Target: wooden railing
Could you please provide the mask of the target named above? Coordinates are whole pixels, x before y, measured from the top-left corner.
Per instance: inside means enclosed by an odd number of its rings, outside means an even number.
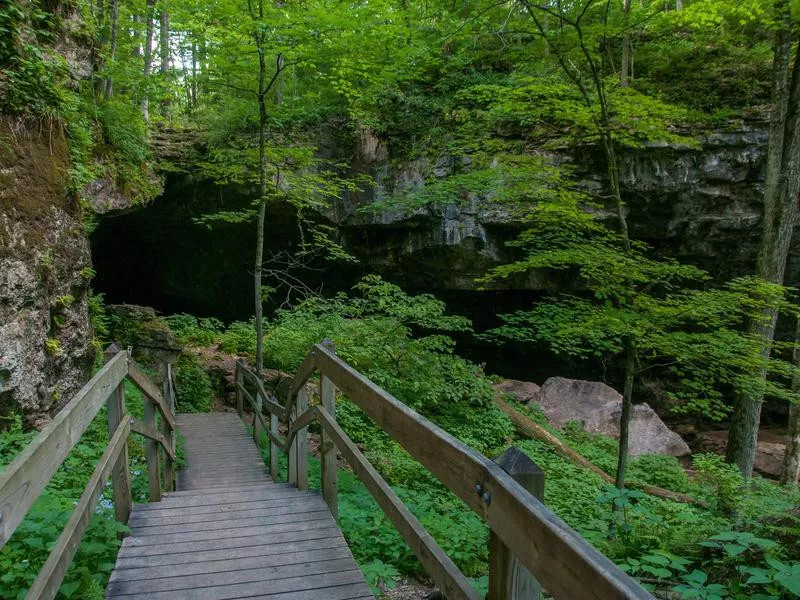
[[[115,516],[122,524],[127,524],[132,505],[127,443],[131,431],[148,439],[146,450],[150,501],[160,501],[162,488],[159,449],[163,458],[164,490],[174,490],[175,429],[174,406],[169,365],[164,368],[165,382],[163,395],[126,352],[106,352],[106,364],[0,474],[0,549],[8,541],[31,507],[102,407],[106,403],[109,434],[109,442],[69,519],[48,558],[27,594],[26,599],[54,598],[69,567],[108,479],[112,479]],[[126,412],[123,383],[126,378],[132,381],[144,394],[144,419],[141,423]],[[156,412],[160,414],[160,426],[157,425]]]
[[[307,426],[315,421],[321,425],[321,492],[334,517],[338,515],[336,459],[337,449],[398,530],[436,585],[449,600],[464,599],[477,600],[481,598],[466,578],[336,422],[335,409],[336,387],[488,524],[491,530],[489,600],[515,600],[538,598],[540,583],[553,597],[579,599],[644,599],[653,597],[555,515],[532,493],[544,483],[537,467],[525,477],[515,477],[515,469],[494,462],[458,440],[409,408],[337,357],[331,343],[324,342],[313,347],[290,384],[285,405],[271,399],[259,377],[239,361],[236,370],[237,410],[242,414],[245,399],[254,412],[254,437],[259,445],[266,434],[270,444],[270,472],[275,481],[278,476],[278,449],[288,454],[288,480],[302,490],[308,487],[308,447]],[[309,407],[306,383],[317,370],[320,374],[320,405]],[[267,424],[262,413],[265,409],[271,415]],[[284,424],[282,437],[280,423]]]

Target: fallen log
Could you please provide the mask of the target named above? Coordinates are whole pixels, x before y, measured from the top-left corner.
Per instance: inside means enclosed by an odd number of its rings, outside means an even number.
[[[589,470],[611,484],[615,483],[614,478],[562,442],[560,439],[511,406],[498,393],[495,397],[495,403],[510,419],[519,433],[528,437],[539,440],[552,446],[563,456],[572,462]],[[702,506],[706,506],[705,503],[686,494],[672,491],[656,486],[634,482],[627,482],[627,485],[655,496],[674,501]]]

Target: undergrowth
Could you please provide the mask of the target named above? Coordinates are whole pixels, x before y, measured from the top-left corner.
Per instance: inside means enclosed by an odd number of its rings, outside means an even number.
[[[45,562],[108,443],[105,407],[93,420],[10,539],[0,551],[0,597],[10,599],[22,599]],[[93,517],[79,546],[77,553],[58,593],[58,597],[86,600],[102,599],[120,544],[116,534],[129,530],[114,519],[112,486],[107,483]],[[133,502],[147,502],[148,486],[143,442],[137,436],[130,436],[128,446]],[[4,469],[35,436],[36,432],[24,430],[21,418],[17,416],[9,429],[0,434],[0,472]],[[142,396],[138,389],[125,382],[126,408],[136,418],[143,418]]]

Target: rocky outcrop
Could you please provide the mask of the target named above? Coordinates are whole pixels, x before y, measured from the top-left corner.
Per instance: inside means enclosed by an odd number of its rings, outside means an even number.
[[[554,377],[547,380],[537,393],[531,393],[535,384],[519,385],[526,382],[515,381],[495,387],[510,393],[523,402],[530,401],[538,404],[549,421],[560,428],[572,421],[579,421],[587,432],[618,438],[622,401],[622,396],[614,389],[603,383]],[[689,447],[678,434],[670,430],[646,403],[634,405],[630,428],[629,451],[632,456],[647,454],[662,454],[681,456],[690,454]]]
[[[509,394],[521,403],[536,402],[538,398],[541,388],[536,383],[510,379],[506,379],[492,386],[495,391]]]
[[[621,152],[622,189],[628,208],[632,235],[676,257],[708,269],[715,277],[726,278],[753,272],[761,228],[763,171],[766,153],[767,130],[764,121],[741,119],[697,139],[697,146],[654,144]],[[421,188],[428,182],[470,167],[451,157],[423,158],[399,162],[382,140],[362,132],[353,170],[369,173],[375,179],[375,187],[348,195],[331,207],[326,216],[337,225],[351,251],[370,267],[412,288],[477,290],[475,279],[491,268],[514,257],[506,244],[519,230],[511,214],[481,197],[469,195],[441,205],[405,211],[374,208],[393,194]],[[594,148],[577,148],[553,157],[557,161],[569,161],[575,168],[579,186],[600,196],[607,195],[605,169]],[[542,272],[503,283],[515,289],[543,289],[553,284]],[[800,281],[800,246],[798,242],[788,272],[792,283]]]
[[[80,208],[67,192],[68,151],[62,128],[55,122],[32,122],[6,119],[0,121],[0,282],[0,416],[19,411],[31,421],[40,422],[69,399],[88,380],[95,355],[88,311],[89,281],[92,275],[89,247],[82,224]]]
[[[121,347],[131,347],[134,359],[157,368],[162,363],[176,363],[183,349],[165,320],[159,317],[153,308],[144,306],[122,304],[120,305],[107,305],[106,310],[109,317],[111,338]]]
[[[781,473],[783,458],[788,439],[784,431],[776,431],[763,429],[759,432],[754,465],[754,470],[764,476],[777,479]],[[725,452],[729,432],[726,430],[704,432],[698,439],[696,445],[699,451],[715,452],[721,454]]]

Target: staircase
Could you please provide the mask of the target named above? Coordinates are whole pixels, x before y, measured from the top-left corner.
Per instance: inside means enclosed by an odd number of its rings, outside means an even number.
[[[165,494],[160,502],[134,506],[128,524],[132,532],[123,542],[107,590],[106,598],[161,600],[171,599],[224,600],[238,598],[267,598],[271,600],[335,600],[373,598],[327,505],[317,493],[302,491],[288,484],[274,483],[266,473],[264,463],[259,452],[236,413],[179,414],[176,418],[178,430],[185,438],[187,468],[178,472],[178,491]]]

